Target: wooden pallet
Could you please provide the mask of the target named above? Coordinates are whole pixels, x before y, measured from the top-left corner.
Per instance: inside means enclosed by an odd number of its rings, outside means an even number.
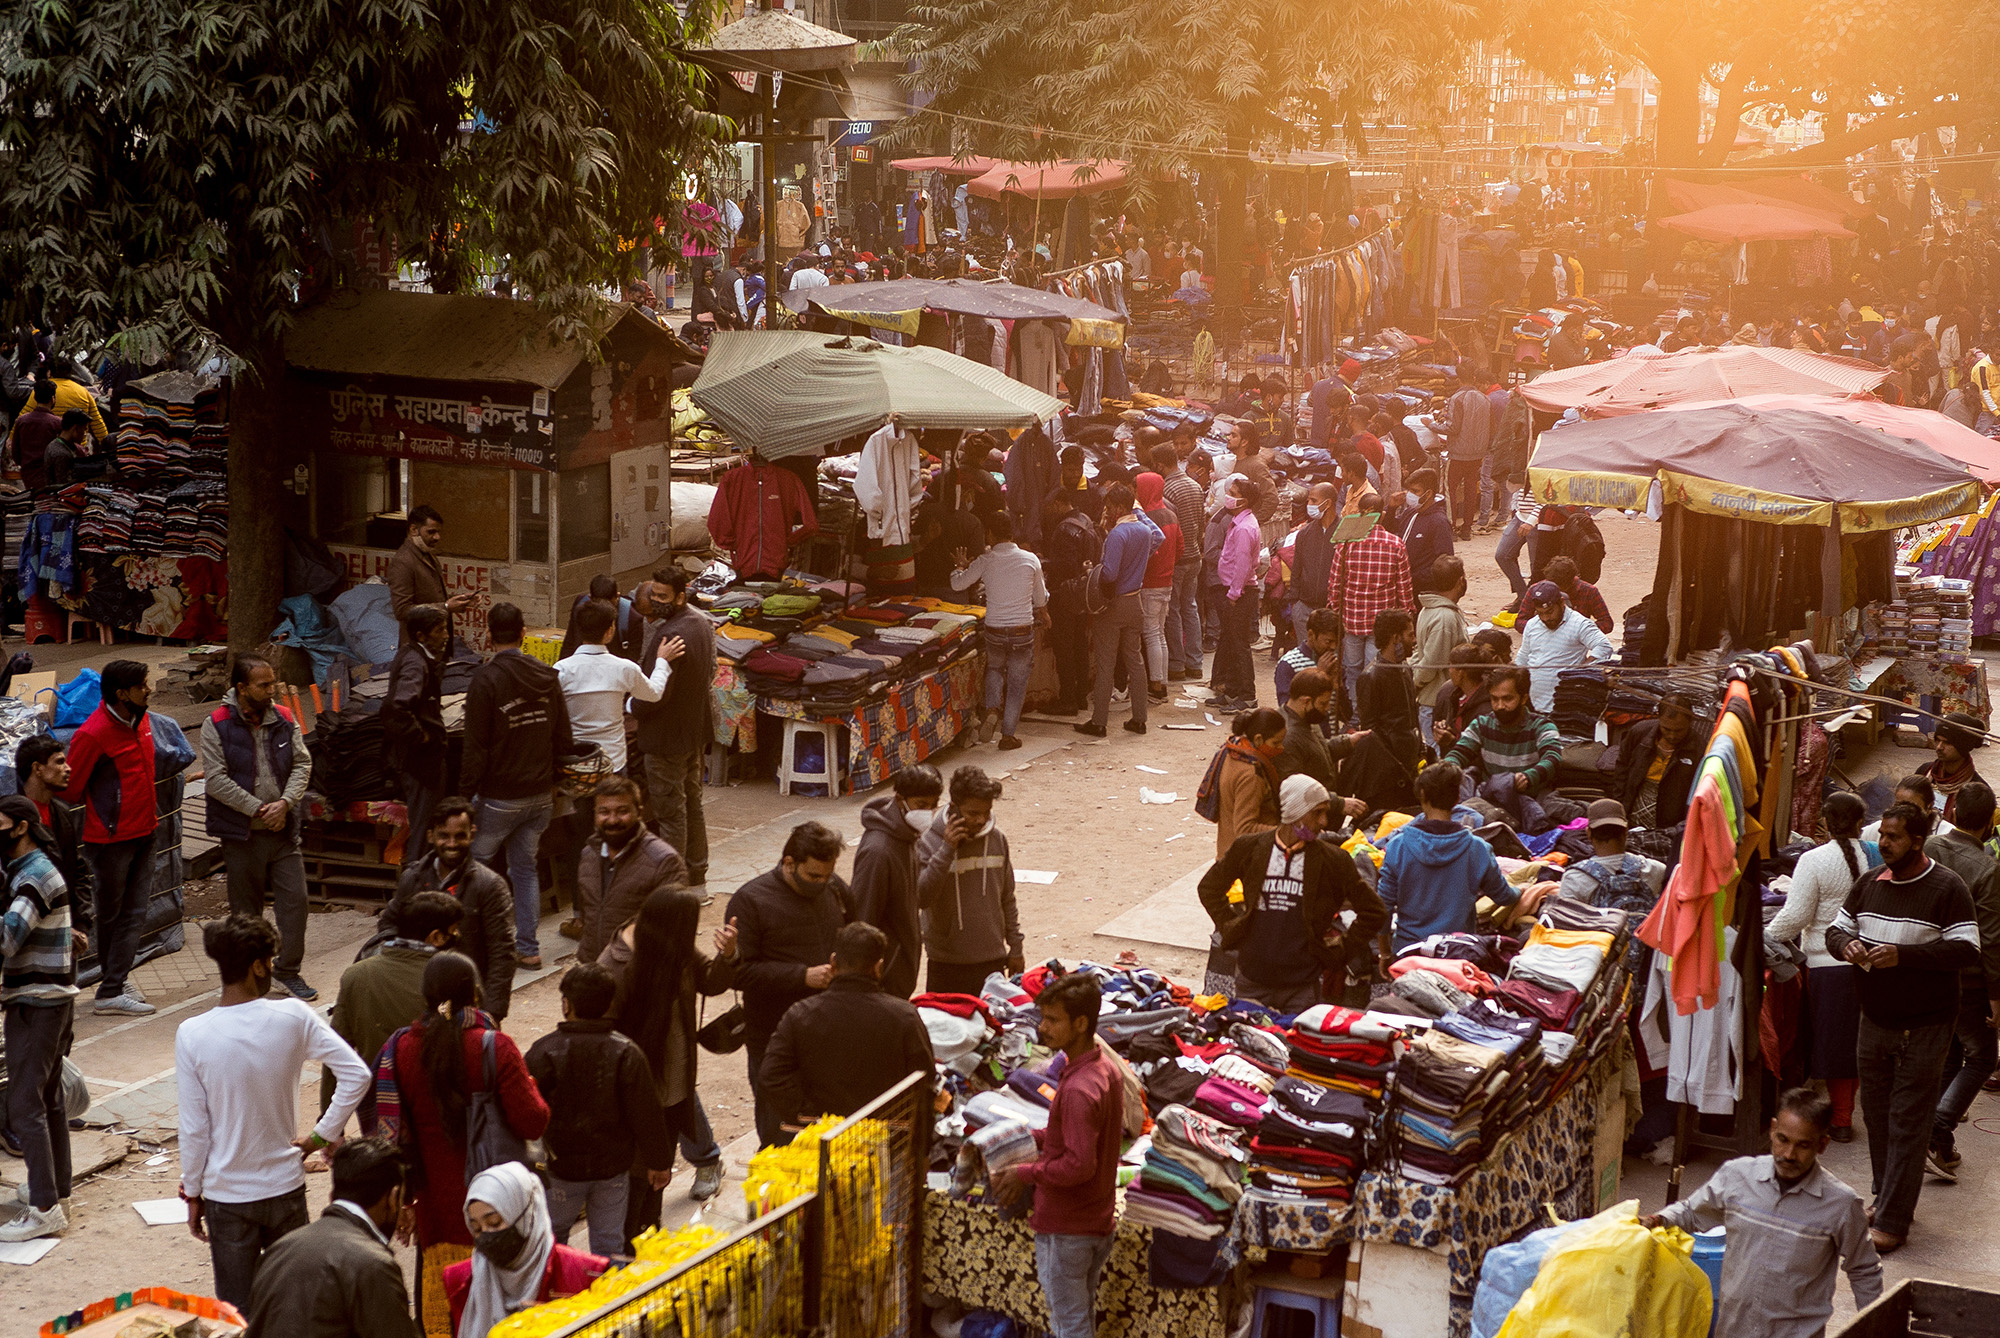
[[[304,859],[308,897],[321,900],[367,899],[379,902],[388,900],[396,891],[399,871],[394,867],[375,862],[357,861],[308,853]]]

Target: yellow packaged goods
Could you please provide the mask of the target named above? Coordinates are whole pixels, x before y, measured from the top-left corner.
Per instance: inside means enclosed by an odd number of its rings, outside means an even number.
[[[1384,813],[1376,832],[1373,843],[1378,847],[1385,845],[1390,835],[1403,826],[1417,819],[1417,815],[1398,812]]]
[[[752,1156],[744,1189],[747,1207],[753,1219],[818,1188],[820,1138],[843,1122],[842,1117],[828,1116],[808,1126],[788,1145],[762,1148]]]
[[[1629,1200],[1606,1210],[1559,1239],[1544,1259],[1534,1281],[1508,1315],[1497,1338],[1672,1338],[1708,1332],[1713,1299],[1706,1275],[1692,1260],[1692,1237],[1674,1228],[1646,1229],[1637,1222],[1637,1200]]]
[[[1363,834],[1358,832],[1343,843],[1341,848],[1358,860],[1366,856],[1379,870],[1384,860],[1383,852],[1367,840]]]
[[[636,1238],[634,1264],[602,1274],[586,1291],[537,1306],[509,1317],[490,1330],[490,1338],[543,1338],[608,1304],[641,1289],[646,1283],[671,1271],[675,1266],[721,1240],[723,1233],[707,1225],[691,1224],[670,1233],[653,1228]],[[672,1301],[671,1293],[663,1292],[659,1300],[662,1309]]]

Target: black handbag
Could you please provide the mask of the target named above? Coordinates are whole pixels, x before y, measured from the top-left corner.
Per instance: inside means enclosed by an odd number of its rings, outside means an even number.
[[[490,1029],[483,1034],[484,1090],[469,1095],[466,1116],[466,1181],[493,1166],[512,1161],[532,1166],[526,1143],[509,1125],[497,1084],[495,1032]]]
[[[740,999],[713,1022],[698,1026],[695,1036],[696,1041],[703,1049],[718,1055],[731,1054],[744,1047],[747,1042],[747,1015]],[[705,1000],[700,1007],[705,1014]]]

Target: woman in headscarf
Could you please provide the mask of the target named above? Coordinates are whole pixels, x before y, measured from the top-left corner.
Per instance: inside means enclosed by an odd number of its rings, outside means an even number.
[[[709,1130],[696,1096],[698,995],[717,995],[735,982],[736,932],[733,921],[713,933],[716,958],[709,959],[696,944],[701,907],[699,898],[685,889],[660,888],[649,894],[637,915],[617,932],[599,960],[619,983],[612,1013],[619,1029],[636,1043],[648,1061],[668,1131],[676,1140],[692,1133],[699,1142]],[[671,1177],[671,1167],[656,1171],[635,1163],[629,1175],[625,1227],[627,1252],[641,1232],[660,1223],[663,1190]]]
[[[533,1171],[517,1162],[500,1163],[474,1177],[466,1192],[463,1210],[464,1225],[475,1243],[473,1258],[449,1266],[443,1273],[455,1338],[486,1338],[495,1325],[516,1312],[584,1291],[610,1265],[607,1259],[555,1243],[543,1186]]]
[[[384,1047],[375,1082],[380,1132],[396,1141],[412,1158],[411,1194],[419,1259],[419,1312],[427,1338],[451,1338],[442,1274],[448,1265],[470,1257],[475,1242],[464,1217],[467,1115],[470,1093],[488,1090],[484,1046],[489,1033],[494,1041],[494,1082],[509,1129],[524,1141],[541,1137],[550,1113],[515,1043],[478,1007],[479,972],[470,958],[456,952],[440,952],[425,967],[423,982],[427,1011],[415,1024],[396,1033]]]

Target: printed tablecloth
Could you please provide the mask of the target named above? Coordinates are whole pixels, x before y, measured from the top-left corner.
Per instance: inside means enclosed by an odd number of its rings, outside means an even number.
[[[1916,706],[1919,695],[1940,697],[1939,713],[1957,710],[1968,711],[1983,722],[1991,719],[1991,706],[1985,664],[1978,660],[1968,664],[1956,664],[1921,658],[1900,657],[1875,683],[1871,691],[1876,695],[1897,698]]]
[[[975,722],[982,689],[984,656],[976,653],[889,687],[882,697],[868,699],[847,712],[827,715],[805,702],[771,697],[757,697],[756,710],[784,718],[839,723],[846,731],[849,747],[842,794],[869,790],[889,779],[896,771],[921,762],[946,747]]]
[[[926,1292],[946,1296],[969,1308],[994,1310],[1029,1328],[1045,1332],[1051,1327],[1045,1298],[1036,1273],[1034,1235],[1026,1219],[1005,1218],[993,1207],[964,1202],[931,1190],[924,1208],[923,1288]],[[1153,1287],[1149,1279],[1150,1227],[1121,1222],[1096,1295],[1097,1338],[1223,1338],[1226,1329],[1224,1288],[1165,1289]]]

